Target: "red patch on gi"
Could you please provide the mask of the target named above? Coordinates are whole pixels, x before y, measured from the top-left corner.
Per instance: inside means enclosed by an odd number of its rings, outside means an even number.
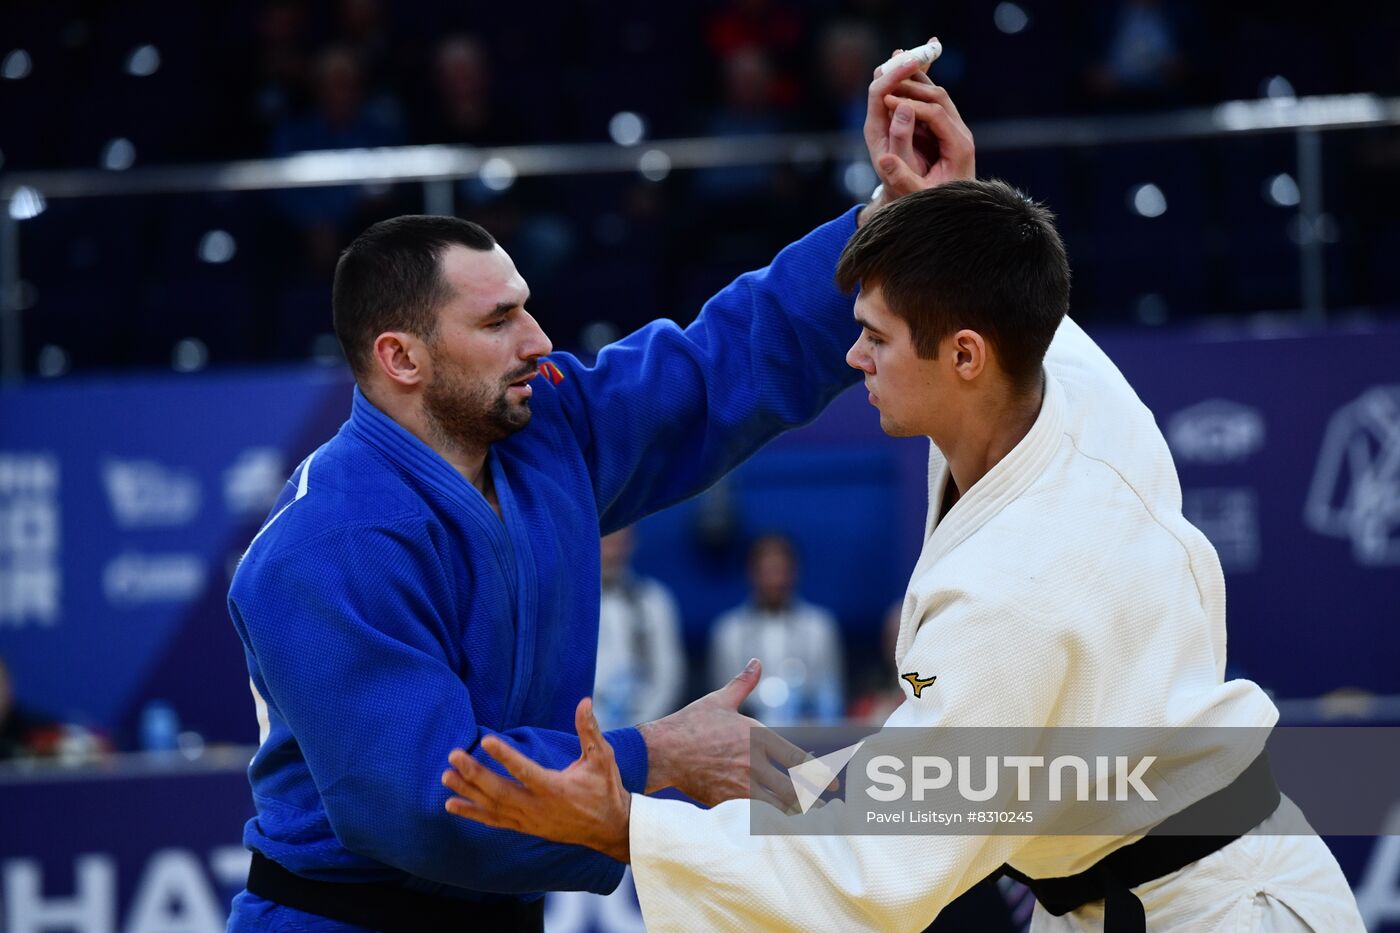
[[[557,385],[564,380],[564,374],[550,361],[544,360],[539,363],[538,370],[539,374],[549,381],[552,385]]]

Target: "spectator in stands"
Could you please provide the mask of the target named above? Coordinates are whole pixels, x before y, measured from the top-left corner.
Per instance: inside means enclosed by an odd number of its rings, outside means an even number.
[[[63,724],[33,710],[22,707],[16,702],[9,673],[4,661],[0,658],[0,760],[26,757],[49,756],[57,754],[64,731]]]
[[[769,163],[702,169],[693,175],[692,201],[686,213],[688,224],[682,239],[692,260],[725,268],[750,256],[766,254],[791,239],[795,230],[808,226],[806,192],[793,166]],[[787,115],[774,105],[774,75],[768,55],[756,47],[735,52],[720,64],[723,75],[724,101],[703,126],[703,135],[732,138],[785,132],[792,128]],[[764,224],[736,227],[733,216],[738,212],[764,217]]]
[[[337,43],[352,51],[356,57],[369,85],[377,88],[391,82],[395,71],[390,42],[391,34],[383,5],[377,0],[340,0],[337,12]]]
[[[493,77],[490,59],[482,42],[474,36],[460,34],[445,37],[434,50],[432,66],[432,92],[429,98],[431,109],[419,116],[418,136],[421,142],[488,146],[520,142],[526,137],[520,124],[510,113],[496,108],[492,97]]]
[[[887,610],[882,623],[881,662],[878,667],[866,670],[863,675],[867,686],[861,694],[852,699],[847,710],[847,717],[852,720],[880,726],[904,700],[904,694],[900,687],[899,673],[895,664],[897,639],[901,621],[902,601],[895,601]]]
[[[283,121],[276,130],[271,148],[274,155],[288,155],[301,152],[400,145],[405,142],[401,112],[396,101],[384,94],[367,95],[364,71],[356,54],[348,47],[332,46],[319,53],[314,68],[315,107],[310,113]],[[278,193],[277,202],[285,215],[302,230],[313,266],[318,269],[330,269],[348,237],[348,229],[359,226],[369,203],[383,195],[360,187],[296,188]]]
[[[1099,58],[1088,74],[1089,92],[1103,105],[1116,109],[1136,109],[1184,103],[1187,98],[1188,70],[1183,23],[1176,10],[1158,0],[1122,0],[1110,20],[1110,27]]]
[[[859,21],[834,21],[826,27],[821,38],[820,51],[822,97],[819,111],[815,114],[814,125],[833,130],[860,131],[866,115],[866,98],[871,70],[870,62],[879,62],[883,55],[888,56],[890,49],[881,49],[877,34],[871,26]]]
[[[756,48],[747,48],[734,53],[721,62],[723,81],[723,103],[709,118],[705,125],[705,136],[747,136],[777,133],[787,128],[786,120],[773,104],[773,74],[771,64],[765,53]],[[776,172],[772,165],[754,165],[701,170],[697,178],[697,185],[704,198],[731,202],[772,196]]]
[[[621,728],[656,719],[676,710],[685,674],[677,605],[670,591],[657,580],[637,576],[629,565],[635,546],[635,530],[629,527],[602,538],[600,548],[602,587],[600,609],[598,654],[593,699],[599,720],[609,728]]]
[[[257,49],[254,55],[253,108],[256,120],[268,133],[302,107],[308,71],[307,34],[309,18],[304,0],[270,0],[259,12],[257,22]]]
[[[761,659],[765,676],[756,691],[749,698],[742,710],[769,725],[778,726],[803,721],[831,721],[840,717],[843,709],[844,654],[835,617],[827,610],[805,602],[796,593],[799,568],[798,555],[791,539],[774,534],[761,537],[750,548],[748,570],[752,591],[749,601],[717,618],[711,635],[710,668],[712,683],[727,682],[723,672],[737,663],[742,667],[752,656]]]
[[[803,33],[803,22],[796,9],[778,0],[729,0],[724,5],[710,15],[704,26],[706,44],[712,59],[725,63],[735,56],[756,52],[772,65],[771,87],[769,91],[773,103],[784,108],[794,106],[800,98],[801,86],[797,78],[796,66],[800,56]]]

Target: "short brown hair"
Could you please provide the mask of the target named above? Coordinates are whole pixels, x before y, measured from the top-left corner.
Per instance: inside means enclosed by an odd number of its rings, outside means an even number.
[[[935,358],[940,340],[964,327],[982,334],[995,350],[1000,364],[1017,387],[1026,388],[1036,382],[1044,354],[1069,305],[1070,273],[1067,256],[1050,210],[1001,180],[951,182],[901,198],[877,212],[848,242],[837,265],[836,279],[843,292],[856,287],[878,287],[889,309],[907,322],[916,354],[925,359]]]
[[[369,371],[374,338],[387,331],[404,331],[430,342],[435,338],[438,308],[451,297],[451,288],[441,274],[441,255],[454,244],[478,251],[490,251],[496,245],[493,237],[477,224],[451,216],[405,215],[378,222],[359,235],[341,254],[335,272],[332,298],[334,327],[352,371],[359,377]]]

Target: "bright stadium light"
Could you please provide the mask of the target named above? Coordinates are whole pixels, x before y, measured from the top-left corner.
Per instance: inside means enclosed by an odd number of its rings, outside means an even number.
[[[849,195],[859,200],[868,199],[878,183],[878,178],[873,168],[865,161],[857,161],[849,164],[843,172],[843,185]]]
[[[152,75],[160,68],[161,58],[157,47],[148,43],[140,46],[131,52],[126,61],[126,72],[132,76],[144,77]]]
[[[660,182],[668,176],[671,170],[671,161],[669,157],[664,151],[653,149],[643,153],[638,162],[638,169],[642,176],[649,181]]]
[[[1271,204],[1282,207],[1295,207],[1301,202],[1300,191],[1296,182],[1290,174],[1280,173],[1269,178],[1265,184],[1264,197]]]
[[[1132,212],[1146,218],[1157,218],[1167,211],[1167,201],[1163,191],[1157,186],[1150,182],[1134,186],[1129,193],[1129,207]]]
[[[39,376],[45,378],[52,378],[64,375],[69,371],[71,364],[70,356],[62,347],[48,343],[40,349],[37,360],[37,371]]]
[[[32,59],[25,49],[15,49],[8,53],[0,66],[0,76],[8,80],[21,80],[29,75],[32,70]]]
[[[310,348],[310,356],[313,362],[319,365],[327,366],[336,365],[345,361],[342,349],[337,337],[332,333],[320,333],[313,338]]]
[[[483,185],[490,190],[500,192],[508,190],[514,183],[517,177],[517,171],[514,165],[508,160],[502,157],[492,157],[483,164],[480,170],[480,180]]]
[[[199,259],[204,262],[214,264],[221,264],[230,261],[236,253],[236,242],[232,235],[222,229],[216,229],[206,232],[201,238],[198,248]]]
[[[134,145],[128,138],[119,137],[111,140],[104,145],[100,158],[100,165],[105,169],[113,171],[122,171],[131,167],[134,163],[136,156],[136,151]]]
[[[781,708],[786,704],[791,694],[791,690],[786,680],[780,676],[769,675],[762,680],[757,688],[758,698],[763,705],[773,709]]]
[[[1286,99],[1291,100],[1296,98],[1296,92],[1290,81],[1282,75],[1274,75],[1266,80],[1263,84],[1263,97],[1275,99]]]
[[[11,196],[9,204],[9,216],[16,220],[27,220],[39,216],[46,209],[46,202],[43,196],[38,190],[28,186],[19,186]]]
[[[1017,4],[1007,0],[996,5],[993,16],[996,27],[1005,34],[1016,34],[1025,30],[1029,23],[1029,17],[1026,11]]]
[[[628,147],[636,145],[644,138],[646,130],[645,123],[641,116],[634,112],[628,111],[623,111],[616,114],[610,119],[608,128],[610,136],[615,143],[621,146]]]
[[[178,341],[175,345],[172,352],[172,368],[178,372],[196,372],[202,370],[208,364],[208,349],[204,342],[196,338],[186,338]]]

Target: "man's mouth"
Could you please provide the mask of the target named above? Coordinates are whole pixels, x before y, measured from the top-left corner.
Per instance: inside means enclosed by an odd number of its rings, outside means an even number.
[[[507,393],[516,390],[518,395],[528,398],[533,395],[533,387],[528,384],[538,375],[538,370],[531,370],[512,382],[508,383]]]

